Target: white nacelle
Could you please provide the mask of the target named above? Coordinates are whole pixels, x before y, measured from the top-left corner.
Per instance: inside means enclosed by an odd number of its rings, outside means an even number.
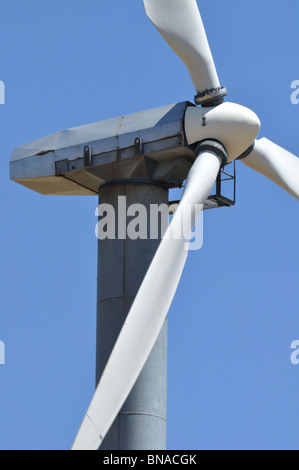
[[[188,144],[191,145],[197,142],[207,139],[215,139],[221,142],[225,146],[229,156],[229,163],[237,158],[249,148],[255,140],[259,132],[261,124],[259,119],[255,113],[247,108],[236,104],[226,102],[214,108],[188,107],[185,116],[185,132]]]

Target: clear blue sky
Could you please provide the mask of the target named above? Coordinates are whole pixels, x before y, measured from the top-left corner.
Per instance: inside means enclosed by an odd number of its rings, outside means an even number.
[[[50,0],[1,0],[0,19],[0,79],[6,84],[6,104],[0,106],[1,282],[0,338],[6,345],[6,366],[0,366],[0,449],[69,449],[94,391],[96,300],[96,278],[95,197],[44,197],[9,181],[8,162],[13,148],[58,130],[194,98],[194,90],[186,69],[145,17],[142,1]],[[236,207],[206,212],[203,250],[190,253],[180,286],[169,314],[168,425],[168,449],[299,449],[299,367],[290,363],[290,342],[299,339],[298,255],[299,203],[274,184],[239,163]],[[291,82],[298,79],[299,0],[270,0],[243,2],[233,0],[210,2],[203,0],[199,3],[221,82],[229,91],[229,100],[248,106],[258,114],[262,122],[261,137],[265,136],[299,156],[299,106],[291,105]]]

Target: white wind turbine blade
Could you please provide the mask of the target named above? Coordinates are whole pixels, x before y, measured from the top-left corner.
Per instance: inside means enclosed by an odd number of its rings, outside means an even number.
[[[198,93],[202,93],[208,90],[220,90],[220,84],[201,16],[197,5],[196,0],[144,0],[144,4],[147,15],[166,41],[187,67],[192,80]]]
[[[211,191],[217,177],[221,164],[221,158],[212,152],[207,151],[200,154],[194,163],[189,173],[182,199],[164,236],[139,290],[115,345],[73,445],[73,450],[97,450],[128,396],[148,358],[160,332],[175,294],[187,258],[189,243],[198,210],[198,205],[204,204]],[[176,237],[183,231],[184,236]],[[189,213],[189,217],[184,216]]]
[[[244,164],[260,173],[276,183],[293,196],[299,200],[299,158],[298,158],[286,150],[265,138],[256,141],[252,152],[246,157],[241,160]]]

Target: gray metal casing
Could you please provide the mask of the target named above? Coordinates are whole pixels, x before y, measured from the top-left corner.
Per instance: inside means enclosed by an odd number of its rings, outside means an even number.
[[[93,195],[98,194],[99,187],[107,182],[123,179],[149,179],[165,184],[169,187],[180,187],[186,178],[194,159],[194,152],[187,146],[184,129],[184,118],[187,107],[194,106],[189,101],[167,106],[61,131],[17,148],[13,152],[10,162],[10,179],[42,194],[53,195]]]

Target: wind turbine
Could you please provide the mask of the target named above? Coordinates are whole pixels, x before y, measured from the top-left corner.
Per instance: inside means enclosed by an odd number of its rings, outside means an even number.
[[[220,169],[237,159],[272,180],[299,200],[299,159],[274,143],[264,138],[257,140],[261,122],[252,111],[239,105],[223,101],[228,91],[220,84],[196,0],[143,0],[147,15],[170,46],[185,64],[196,89],[195,106],[188,102],[145,112],[138,115],[120,119],[112,123],[98,123],[58,133],[15,150],[11,160],[11,178],[24,185],[45,194],[97,194],[99,187],[128,180],[137,184],[141,178],[170,187],[179,186],[186,178],[186,184],[182,198],[170,224],[153,258],[120,332],[73,445],[73,449],[98,449],[134,386],[158,338],[177,288],[187,257],[186,243],[188,244],[197,213],[197,206],[205,204],[217,179]],[[182,224],[184,219],[184,236],[178,239],[174,235]],[[188,206],[192,208],[191,217],[186,221],[182,216]]]

